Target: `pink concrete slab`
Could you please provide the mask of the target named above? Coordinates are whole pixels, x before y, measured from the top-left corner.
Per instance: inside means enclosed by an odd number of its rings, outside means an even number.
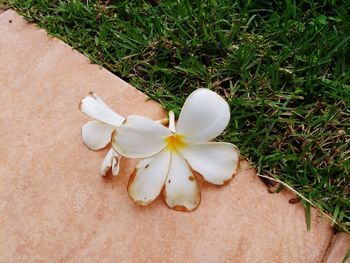
[[[337,233],[335,237],[332,243],[331,243],[328,256],[326,258],[325,263],[333,263],[337,262],[350,263],[350,259],[344,262],[342,261],[345,259],[345,255],[350,251],[350,235],[345,233]]]
[[[48,37],[45,32],[26,22],[13,11],[6,11],[0,17],[0,205],[0,262],[321,262],[326,252],[333,234],[328,220],[319,216],[317,210],[312,210],[312,224],[310,233],[306,230],[304,210],[301,204],[289,204],[288,200],[294,196],[286,191],[279,194],[271,194],[244,161],[238,175],[224,187],[214,187],[202,183],[202,199],[200,207],[191,214],[169,210],[161,197],[148,207],[139,207],[129,200],[126,190],[129,175],[136,163],[132,160],[123,160],[121,176],[103,178],[99,177],[99,167],[106,150],[97,153],[87,150],[81,142],[80,129],[87,118],[78,111],[78,100],[92,90],[105,99],[114,109],[123,114],[140,114],[155,119],[163,117],[164,113],[158,104],[152,101],[146,101],[147,97],[107,71],[89,63],[88,59],[57,39]]]

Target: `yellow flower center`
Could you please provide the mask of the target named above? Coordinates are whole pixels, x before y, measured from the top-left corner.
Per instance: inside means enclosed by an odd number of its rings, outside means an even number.
[[[165,139],[167,145],[166,148],[171,151],[176,151],[180,150],[180,149],[185,147],[187,144],[185,143],[184,136],[180,134],[175,134],[170,136]]]

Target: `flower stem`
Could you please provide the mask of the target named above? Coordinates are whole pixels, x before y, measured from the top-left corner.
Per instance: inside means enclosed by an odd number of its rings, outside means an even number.
[[[169,128],[174,134],[175,132],[175,115],[173,111],[169,111]]]

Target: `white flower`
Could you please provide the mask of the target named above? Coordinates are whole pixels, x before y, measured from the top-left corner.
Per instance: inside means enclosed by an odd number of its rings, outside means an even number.
[[[85,123],[82,128],[82,139],[85,145],[90,149],[96,151],[106,147],[111,140],[111,135],[115,128],[121,125],[125,119],[125,118],[116,113],[110,108],[106,104],[103,100],[94,93],[90,92],[90,96],[83,98],[79,104],[79,108],[81,112],[96,120]],[[112,173],[114,176],[118,175],[119,171],[120,160],[121,156],[111,148],[108,152],[102,163],[100,172],[103,177],[112,167]]]
[[[207,182],[217,185],[221,185],[232,178],[237,169],[239,161],[239,151],[233,144],[222,142],[208,142],[221,134],[228,124],[230,117],[230,111],[227,102],[217,94],[207,89],[198,89],[188,97],[182,109],[176,127],[173,113],[169,112],[169,129],[156,122],[140,116],[128,116],[123,124],[116,129],[112,136],[112,147],[122,155],[131,158],[144,158],[138,164],[129,181],[128,188],[128,193],[132,200],[141,205],[147,205],[157,198],[164,186],[164,195],[167,205],[175,210],[188,211],[194,210],[200,204],[200,190],[194,171],[202,176]]]

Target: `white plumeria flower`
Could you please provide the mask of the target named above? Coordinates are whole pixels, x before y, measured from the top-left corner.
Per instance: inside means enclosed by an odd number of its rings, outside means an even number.
[[[131,158],[144,158],[138,164],[130,178],[128,186],[128,194],[135,203],[146,206],[158,197],[164,186],[164,197],[168,206],[176,210],[191,211],[198,207],[200,200],[200,190],[194,171],[202,176],[207,182],[217,185],[221,185],[232,178],[238,168],[239,160],[239,151],[233,144],[222,142],[207,142],[219,136],[229,123],[230,115],[230,110],[226,101],[217,94],[207,89],[198,89],[188,97],[182,109],[176,127],[173,113],[169,112],[169,129],[158,123],[140,116],[128,116],[125,121],[112,135],[112,145],[115,150],[124,156]]]
[[[99,97],[95,93],[89,92],[90,96],[83,98],[79,104],[79,108],[81,112],[96,120],[89,121],[83,125],[82,130],[82,139],[85,145],[90,149],[96,151],[106,147],[111,140],[111,135],[114,130],[123,123],[123,121],[126,119],[115,112]],[[112,173],[114,177],[119,174],[120,160],[121,156],[111,148],[108,152],[102,163],[100,171],[101,175],[105,176],[108,171],[112,168]]]

